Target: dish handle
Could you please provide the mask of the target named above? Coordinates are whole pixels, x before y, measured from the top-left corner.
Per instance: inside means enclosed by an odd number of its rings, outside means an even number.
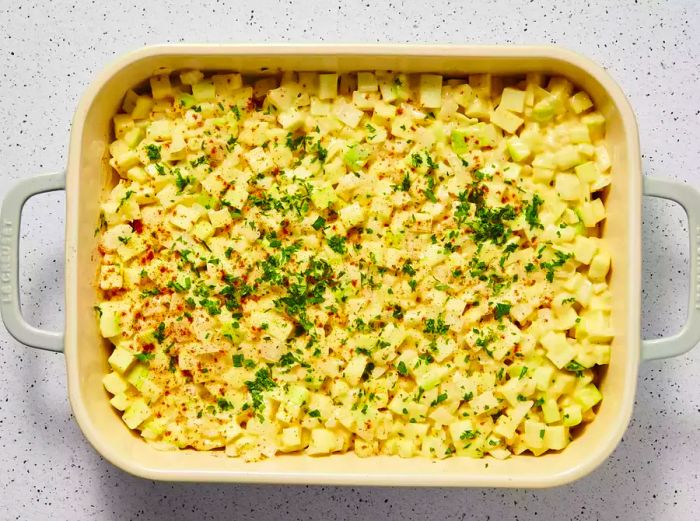
[[[672,336],[654,339],[642,339],[641,357],[644,361],[671,357],[681,355],[696,346],[700,340],[700,274],[698,270],[700,239],[700,193],[690,185],[669,180],[651,177],[644,177],[644,195],[671,200],[681,205],[687,214],[690,245],[689,251],[690,263],[690,284],[687,320],[680,332]]]
[[[19,243],[21,214],[24,204],[30,197],[43,193],[65,189],[65,172],[38,175],[18,182],[6,193],[0,209],[0,314],[7,330],[18,341],[29,346],[55,352],[63,352],[64,336],[62,332],[45,331],[29,324],[22,315],[20,306],[19,285]]]

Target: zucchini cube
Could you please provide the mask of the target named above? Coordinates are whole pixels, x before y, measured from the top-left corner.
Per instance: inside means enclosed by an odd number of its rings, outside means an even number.
[[[338,89],[338,74],[319,74],[319,99],[324,100],[329,99],[333,99],[337,97]]]
[[[574,113],[579,114],[587,110],[593,106],[593,103],[587,93],[582,91],[575,94],[569,98],[569,104],[571,108]]]
[[[127,390],[128,386],[128,382],[117,372],[111,372],[103,377],[102,382],[106,390],[114,395],[120,394]]]
[[[168,74],[163,74],[161,75],[153,76],[149,79],[153,99],[158,100],[167,98],[172,96],[172,89],[170,79]]]
[[[439,108],[442,103],[442,75],[426,74],[421,74],[419,81],[419,97],[421,105],[426,108]]]
[[[150,408],[143,399],[139,398],[130,404],[122,416],[123,420],[130,429],[135,429],[151,416],[152,412]]]

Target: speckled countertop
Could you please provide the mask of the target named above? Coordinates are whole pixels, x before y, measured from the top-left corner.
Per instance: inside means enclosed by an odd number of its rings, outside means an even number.
[[[403,2],[310,1],[306,2],[110,2],[74,0],[27,2],[0,0],[0,197],[12,180],[64,167],[71,118],[78,99],[93,75],[115,56],[146,44],[168,42],[428,42],[451,43],[556,43],[584,53],[607,67],[629,97],[639,120],[645,174],[682,180],[700,187],[700,3],[692,1],[578,1],[538,2],[480,1],[471,7],[459,1]],[[65,364],[62,355],[36,352],[17,344],[2,328],[0,338],[0,519],[115,519],[257,519],[579,519],[692,520],[700,513],[700,459],[696,448],[700,438],[700,348],[682,358],[642,365],[633,419],[621,445],[601,467],[575,484],[551,490],[464,490],[192,485],[156,483],[134,478],[111,466],[92,450],[73,421],[66,394]],[[677,331],[684,319],[688,272],[686,220],[678,207],[658,201],[644,201],[644,256],[643,331],[646,337]],[[26,207],[22,229],[21,266],[23,310],[33,324],[60,329],[63,318],[63,251],[64,195],[57,193],[35,197]]]

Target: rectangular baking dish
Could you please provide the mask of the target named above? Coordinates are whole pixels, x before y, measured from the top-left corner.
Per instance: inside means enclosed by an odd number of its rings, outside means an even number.
[[[21,342],[39,348],[65,352],[70,400],[77,423],[96,450],[113,464],[133,474],[154,480],[361,485],[544,487],[560,485],[582,477],[596,467],[613,451],[623,434],[631,414],[640,360],[679,355],[700,341],[700,318],[697,271],[700,195],[687,185],[642,177],[637,128],[632,110],[619,87],[601,67],[577,54],[554,47],[368,45],[175,45],[144,48],[122,57],[99,74],[79,103],[72,126],[67,171],[24,179],[7,194],[2,208],[0,242],[0,309],[8,331]],[[469,73],[518,74],[535,71],[565,76],[589,93],[608,121],[607,132],[614,177],[607,200],[608,216],[602,232],[614,253],[610,283],[613,294],[613,321],[616,331],[610,364],[602,379],[603,399],[597,417],[565,450],[538,457],[520,455],[507,460],[454,458],[438,461],[381,456],[362,459],[350,453],[319,458],[289,454],[253,464],[225,457],[222,452],[158,452],[127,429],[110,405],[100,380],[107,369],[108,347],[101,338],[94,317],[95,292],[94,279],[97,264],[95,227],[98,220],[99,196],[106,187],[111,121],[127,89],[140,84],[155,73],[189,68],[208,70],[233,70],[256,75],[275,73],[280,70],[319,71],[393,70],[463,76]],[[645,341],[640,340],[641,260],[641,198],[643,193],[678,201],[686,210],[690,220],[691,270],[689,317],[684,329],[674,337]],[[65,188],[67,195],[65,298],[65,334],[36,329],[24,321],[19,310],[18,265],[19,222],[22,204],[34,194]]]

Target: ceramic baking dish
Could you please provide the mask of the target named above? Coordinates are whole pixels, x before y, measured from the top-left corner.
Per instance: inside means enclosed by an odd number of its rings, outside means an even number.
[[[638,135],[634,115],[620,88],[601,67],[575,53],[552,47],[365,45],[177,45],[144,48],[120,58],[97,76],[79,103],[72,126],[67,172],[39,175],[21,181],[7,193],[1,211],[0,308],[7,329],[17,340],[33,347],[66,353],[69,397],[77,423],[96,450],[115,465],[135,475],[157,480],[375,485],[548,487],[566,483],[586,475],[609,455],[620,440],[630,418],[640,361],[679,355],[700,341],[700,281],[697,277],[700,195],[693,187],[669,181],[642,177]],[[441,461],[380,456],[362,459],[351,453],[319,458],[289,454],[253,464],[225,457],[222,452],[156,451],[128,429],[110,405],[100,380],[107,369],[108,347],[100,336],[94,316],[96,257],[95,252],[100,193],[106,188],[111,123],[125,92],[157,72],[189,68],[239,71],[253,75],[270,74],[279,70],[338,71],[387,69],[461,76],[471,73],[518,74],[534,71],[564,75],[589,93],[608,121],[607,131],[614,176],[607,200],[608,214],[602,233],[614,253],[610,284],[613,295],[613,321],[616,331],[610,364],[602,378],[603,399],[596,417],[565,450],[538,457],[520,455],[507,460],[454,458]],[[689,218],[691,266],[689,317],[682,331],[671,338],[640,340],[641,258],[641,200],[643,194],[674,200],[684,206]],[[24,322],[19,307],[18,256],[21,205],[34,194],[63,189],[67,192],[65,287],[65,333],[42,331]]]

